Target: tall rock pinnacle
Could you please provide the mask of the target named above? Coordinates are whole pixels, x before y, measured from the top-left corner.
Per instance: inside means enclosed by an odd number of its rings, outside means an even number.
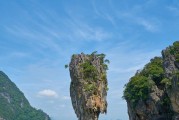
[[[108,60],[104,60],[105,56],[104,54],[96,54],[96,52],[91,53],[93,54],[82,54],[84,53],[74,55],[72,56],[71,61],[69,65],[70,74],[71,78],[70,93],[72,104],[75,112],[79,120],[98,120],[99,114],[102,113],[106,113],[107,111],[107,103],[106,99],[108,87],[107,86],[107,82],[106,71],[108,68],[106,64],[105,63],[110,61]]]

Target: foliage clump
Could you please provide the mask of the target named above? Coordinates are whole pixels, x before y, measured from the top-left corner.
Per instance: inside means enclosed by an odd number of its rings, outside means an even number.
[[[91,62],[87,60],[88,61],[86,61],[80,65],[82,67],[82,71],[85,79],[90,79],[95,80],[97,76],[97,70],[95,66],[91,64]]]
[[[168,88],[169,86],[170,88],[172,84],[170,79],[166,78],[164,78],[161,82],[161,84],[163,84]]]
[[[69,67],[68,64],[65,64],[65,69]]]
[[[89,83],[91,84],[85,84],[84,88],[86,92],[87,91],[93,91],[97,90],[97,88],[95,84],[93,83]]]
[[[84,62],[80,64],[80,70],[83,76],[83,78],[85,81],[84,90],[90,92],[88,91],[96,93],[97,87],[97,81],[100,80],[106,81],[107,79],[106,70],[108,70],[108,65],[106,64],[110,63],[110,61],[106,59],[105,58],[106,55],[102,53],[103,54],[97,54],[97,51],[96,51],[92,52],[93,53],[87,55],[87,57]],[[94,63],[93,65],[94,59],[99,59],[100,63],[101,66],[102,64],[102,69],[105,69],[102,71],[98,71],[97,69],[97,65],[96,67]],[[108,90],[107,86],[107,82],[106,85],[106,90]],[[103,73],[98,73],[98,72],[102,72]]]
[[[170,54],[174,55],[177,63],[178,61],[179,63],[179,41],[177,41],[173,43],[173,46],[170,46],[169,49]]]
[[[126,87],[124,91],[124,98],[131,101],[131,102],[135,104],[138,100],[146,100],[148,98],[149,88],[150,88],[152,84],[149,81],[147,77],[141,75],[137,75],[131,78],[129,83],[124,87]]]
[[[157,85],[159,85],[161,81],[164,77],[164,71],[162,63],[162,58],[160,57],[155,57],[155,58],[150,60],[150,63],[147,64],[141,72],[140,74],[149,78],[153,80],[156,84]]]

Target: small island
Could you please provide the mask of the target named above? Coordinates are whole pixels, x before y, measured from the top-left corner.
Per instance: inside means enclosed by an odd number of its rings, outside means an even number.
[[[102,113],[107,113],[107,102],[106,100],[108,88],[107,77],[107,73],[109,60],[105,59],[105,54],[99,54],[98,55],[96,51],[91,54],[84,54],[84,53],[72,55],[71,61],[69,65],[70,76],[71,76],[70,94],[73,107],[78,119],[81,120],[98,120],[99,114]]]

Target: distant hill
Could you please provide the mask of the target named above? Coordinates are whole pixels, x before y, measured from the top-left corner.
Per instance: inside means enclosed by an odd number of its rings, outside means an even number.
[[[1,71],[0,72],[0,120],[51,120],[49,116],[41,110],[38,110],[32,107],[28,101],[25,97],[24,95],[13,82],[9,79],[7,75]]]

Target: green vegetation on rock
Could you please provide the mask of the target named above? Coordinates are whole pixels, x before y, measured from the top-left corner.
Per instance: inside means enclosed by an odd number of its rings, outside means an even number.
[[[128,108],[129,119],[134,120],[138,120],[142,119],[149,120],[157,119],[166,120],[170,120],[177,119],[179,114],[178,108],[179,109],[177,101],[178,101],[179,76],[179,41],[177,41],[172,44],[174,45],[168,47],[164,50],[162,50],[162,57],[156,57],[153,59],[151,59],[149,63],[144,66],[144,68],[136,73],[125,86],[123,97],[127,102]]]
[[[149,81],[147,77],[140,75],[135,75],[135,76],[131,78],[130,82],[125,86],[124,97],[125,99],[130,100],[132,103],[137,104],[135,103],[139,100],[146,100],[148,98],[149,88],[150,88],[152,84]]]
[[[24,95],[17,87],[13,82],[11,82],[7,75],[0,71],[0,117],[4,118],[6,120],[50,120],[49,116],[41,110],[36,110],[35,108],[31,107],[28,101],[25,97]]]
[[[178,61],[179,63],[179,41],[177,41],[173,43],[173,46],[170,46],[169,49],[170,54],[174,55],[177,63]]]
[[[164,78],[161,82],[161,84],[164,84],[167,88],[171,87],[172,84],[170,79],[166,78]]]
[[[86,84],[84,87],[85,91],[93,91],[97,90],[97,86],[93,83],[88,83],[90,84]]]
[[[130,100],[134,105],[140,100],[146,101],[145,100],[149,97],[150,89],[151,91],[151,86],[154,84],[158,85],[162,85],[161,82],[164,78],[164,71],[162,67],[162,59],[160,57],[156,57],[153,59],[151,59],[150,63],[147,64],[143,69],[143,70],[138,73],[136,73],[136,75],[130,79],[129,83],[126,84],[125,87],[123,98],[127,99],[125,100]],[[166,80],[162,82],[163,84]],[[167,84],[169,84],[168,82]]]
[[[85,62],[81,64],[83,74],[85,79],[87,79],[96,80],[97,72],[97,71],[96,67],[91,64],[90,61],[86,60],[88,61],[85,61]]]
[[[159,85],[161,81],[164,77],[164,71],[162,65],[162,59],[160,57],[156,57],[153,59],[151,59],[150,63],[147,64],[141,72],[140,74],[144,76],[149,78],[149,77],[158,85]]]
[[[103,54],[97,54],[97,51],[95,51],[92,53],[87,55],[87,59],[82,63],[81,62],[80,69],[81,73],[83,74],[83,78],[85,81],[85,85],[84,87],[85,91],[95,92],[97,90],[97,86],[96,81],[101,80],[106,81],[107,79],[106,70],[108,70],[108,65],[106,65],[110,63],[111,62],[107,59],[105,59],[105,57],[106,55],[102,53]],[[93,66],[95,65],[92,63],[94,60],[95,59],[100,59],[100,64],[98,65],[102,65],[103,69],[103,73],[99,73],[102,75],[98,76],[98,73],[97,66]],[[108,90],[107,83],[106,85],[106,90]]]

